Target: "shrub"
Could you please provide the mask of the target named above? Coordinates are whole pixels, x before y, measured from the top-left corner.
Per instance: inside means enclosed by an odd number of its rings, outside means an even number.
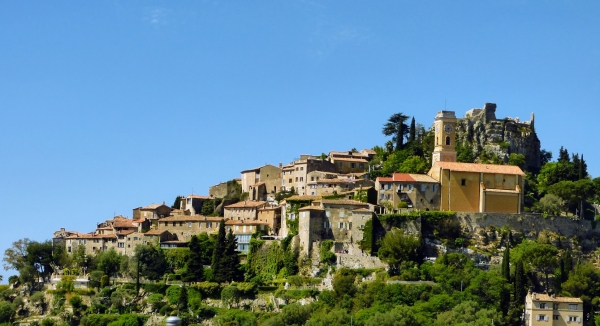
[[[190,287],[200,292],[200,293],[203,298],[208,298],[219,299],[222,288],[220,284],[211,282],[198,282]]]
[[[164,295],[166,293],[166,289],[170,286],[164,283],[148,283],[146,284],[142,284],[142,288],[147,292],[152,293],[159,293]]]
[[[148,297],[148,302],[152,307],[153,311],[154,310],[160,309],[164,304],[164,302],[163,300],[164,296],[162,294],[158,293],[154,293]]]
[[[181,290],[181,287],[176,285],[173,285],[166,289],[166,295],[169,302],[169,303],[174,304],[175,304],[178,302]]]

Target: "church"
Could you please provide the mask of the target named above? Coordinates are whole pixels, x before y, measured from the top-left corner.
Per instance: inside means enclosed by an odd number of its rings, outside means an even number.
[[[457,119],[453,111],[441,111],[436,115],[434,124],[435,132],[435,145],[432,157],[432,166],[427,174],[439,183],[440,191],[439,210],[448,210],[462,212],[486,212],[509,213],[521,213],[523,205],[524,195],[523,191],[525,174],[518,166],[468,163],[462,163],[456,162],[457,154],[455,148],[455,134]]]

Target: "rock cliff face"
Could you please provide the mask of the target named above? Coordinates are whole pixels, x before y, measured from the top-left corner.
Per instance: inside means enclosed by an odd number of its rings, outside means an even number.
[[[507,163],[510,153],[524,154],[526,158],[526,164],[525,169],[531,171],[540,169],[540,142],[536,134],[534,126],[534,116],[532,112],[530,121],[521,121],[517,118],[515,119],[511,118],[497,119],[495,114],[496,108],[496,104],[492,103],[486,103],[482,109],[477,108],[467,111],[465,117],[457,121],[457,144],[471,148],[476,157],[480,157],[484,155],[491,157],[495,155],[503,161]]]

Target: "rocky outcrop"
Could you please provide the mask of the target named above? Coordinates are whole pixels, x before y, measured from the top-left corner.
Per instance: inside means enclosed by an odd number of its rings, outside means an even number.
[[[457,121],[457,144],[471,148],[476,157],[486,156],[491,157],[496,156],[501,160],[506,163],[511,153],[523,154],[526,158],[526,164],[525,169],[531,171],[540,169],[540,142],[535,131],[534,122],[534,116],[532,112],[530,121],[520,121],[519,118],[512,118],[496,119],[496,104],[492,103],[485,103],[484,107],[480,109],[478,108],[467,111],[465,117]]]

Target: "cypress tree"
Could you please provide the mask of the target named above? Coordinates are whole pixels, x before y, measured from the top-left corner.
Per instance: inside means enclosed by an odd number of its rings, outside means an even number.
[[[564,266],[565,282],[568,277],[568,275],[573,269],[573,262],[572,255],[570,250],[567,250],[563,255],[561,260],[563,261]]]
[[[519,303],[523,301],[526,295],[526,276],[525,274],[522,260],[516,261],[515,276],[515,280],[514,284],[515,288],[514,295],[514,300]]]
[[[217,237],[215,245],[213,250],[211,267],[213,279],[214,282],[220,283],[226,281],[223,277],[223,259],[225,252],[225,242],[226,238],[225,227],[225,222],[223,219],[220,223]]]
[[[511,248],[507,247],[504,252],[501,267],[501,271],[502,275],[506,280],[510,282],[511,277],[510,276],[510,249]]]
[[[200,245],[200,241],[197,236],[193,236],[190,241],[188,245],[190,252],[186,263],[187,267],[186,271],[183,276],[183,282],[197,282],[203,280],[203,262],[201,253],[202,249]]]
[[[409,130],[409,140],[408,138],[409,143],[413,143],[416,138],[416,131],[415,120],[413,116],[412,118]]]
[[[182,286],[180,291],[179,298],[177,306],[179,311],[182,312],[187,312],[188,300],[188,296],[187,291],[185,286]]]
[[[240,263],[237,248],[237,240],[234,234],[230,230],[226,237],[225,244],[225,253],[222,259],[222,271],[223,277],[225,281],[239,281],[241,277],[240,268]]]

